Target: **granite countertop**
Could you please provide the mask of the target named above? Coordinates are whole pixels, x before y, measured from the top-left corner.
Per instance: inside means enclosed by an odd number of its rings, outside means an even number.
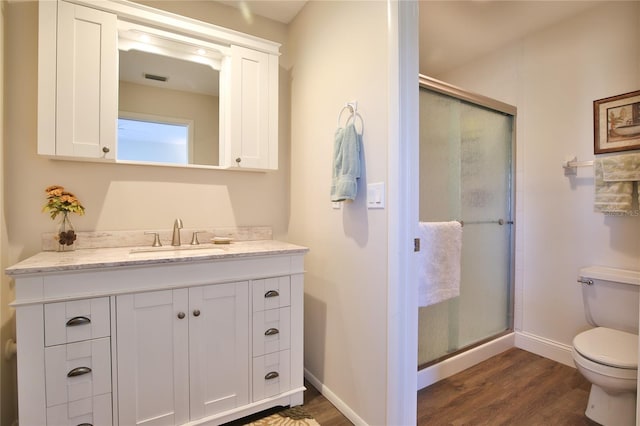
[[[275,240],[234,241],[229,244],[201,244],[197,246],[183,245],[179,247],[165,246],[159,248],[145,247],[125,247],[82,249],[68,252],[43,251],[6,269],[5,274],[12,276],[27,274],[31,274],[118,267],[191,262],[196,261],[218,260],[247,257],[295,254],[305,254],[309,249],[305,247]]]

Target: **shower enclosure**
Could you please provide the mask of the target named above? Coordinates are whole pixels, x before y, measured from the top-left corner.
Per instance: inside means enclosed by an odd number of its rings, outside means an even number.
[[[513,331],[514,232],[513,227],[514,195],[514,157],[515,107],[482,96],[474,95],[433,79],[421,76],[419,101],[420,111],[420,163],[419,220],[426,222],[458,220],[463,226],[460,296],[434,305],[419,308],[418,369],[428,367],[452,356]]]

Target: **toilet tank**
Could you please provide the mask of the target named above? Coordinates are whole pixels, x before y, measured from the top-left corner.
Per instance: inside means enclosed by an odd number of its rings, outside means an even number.
[[[582,284],[582,293],[586,319],[591,325],[611,328],[638,334],[640,293],[640,271],[636,271],[598,266],[591,266],[579,269],[579,280]]]

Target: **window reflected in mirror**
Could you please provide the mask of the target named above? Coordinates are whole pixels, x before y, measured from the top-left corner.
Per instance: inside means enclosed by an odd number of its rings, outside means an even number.
[[[171,163],[219,166],[219,119],[220,113],[219,90],[219,72],[208,65],[138,50],[119,50],[119,119],[117,160]],[[179,129],[186,134],[182,142],[177,143],[175,132]]]
[[[161,122],[151,119],[135,119],[123,118],[122,114],[118,120],[118,143],[117,160],[124,161],[145,161],[159,163],[179,164],[184,165],[188,164],[189,157],[190,133],[190,124],[185,124]]]

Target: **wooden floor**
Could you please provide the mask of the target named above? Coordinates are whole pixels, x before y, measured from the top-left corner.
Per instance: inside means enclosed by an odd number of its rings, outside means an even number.
[[[318,423],[322,426],[348,426],[353,424],[339,411],[321,394],[309,383],[305,380],[305,386],[307,389],[304,393],[304,399],[303,406],[306,412],[313,416]]]
[[[419,391],[417,420],[419,425],[475,425],[516,425],[520,426],[533,425],[556,425],[561,426],[598,425],[584,416],[590,388],[589,382],[575,369],[519,349],[513,348],[482,363]]]
[[[575,369],[519,349],[513,348],[475,366],[419,391],[417,398],[417,424],[426,426],[463,425],[481,426],[485,425],[496,426],[565,426],[598,425],[584,416],[590,385]],[[309,383],[305,381],[304,409],[323,426],[347,426],[353,424]]]
[[[591,384],[575,369],[514,347],[486,361],[419,391],[417,419],[418,425],[433,426],[455,425],[526,426],[596,426],[597,424],[584,416]],[[340,426],[353,424],[315,389],[307,382],[304,407],[323,426]]]

